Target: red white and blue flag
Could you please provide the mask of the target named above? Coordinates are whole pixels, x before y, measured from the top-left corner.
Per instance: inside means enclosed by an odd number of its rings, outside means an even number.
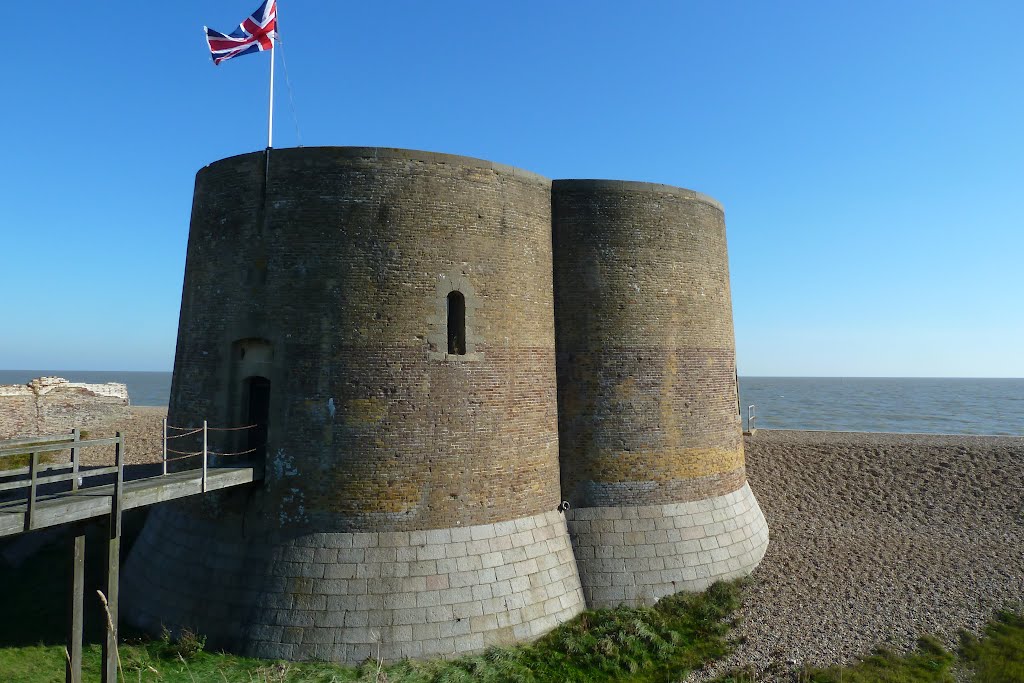
[[[265,0],[256,11],[242,22],[239,27],[229,34],[225,34],[206,27],[204,29],[215,65],[233,57],[271,49],[273,45],[273,41],[277,36],[277,13],[276,0]]]

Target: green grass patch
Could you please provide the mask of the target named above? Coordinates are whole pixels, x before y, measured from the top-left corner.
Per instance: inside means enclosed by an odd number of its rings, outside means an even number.
[[[976,683],[1019,683],[1024,680],[1024,610],[1019,607],[1017,611],[1002,610],[987,626],[981,639],[966,633],[961,634],[960,654],[964,662],[974,673]]]
[[[859,662],[846,667],[808,668],[790,673],[792,679],[798,683],[952,683],[957,680],[956,673],[975,683],[1024,683],[1024,610],[1002,610],[986,627],[981,638],[965,632],[961,633],[961,642],[957,652],[951,652],[933,637],[920,638],[914,651],[900,655],[881,648]],[[718,679],[714,683],[755,683],[760,679],[752,672],[739,670]]]
[[[679,681],[689,671],[727,653],[727,618],[739,604],[740,588],[737,583],[715,584],[704,595],[681,594],[664,598],[654,606],[587,611],[530,645],[491,648],[480,654],[451,661],[402,662],[379,665],[371,660],[356,668],[329,664],[272,662],[204,652],[202,638],[191,634],[125,644],[119,649],[125,681],[179,683],[218,681],[225,683],[341,683],[347,681],[373,681],[377,683],[540,682]],[[55,683],[63,680],[64,650],[62,644],[0,648],[0,670],[6,683]],[[100,670],[100,646],[91,644],[83,654],[83,677],[96,680]]]
[[[870,656],[850,667],[831,667],[827,669],[813,669],[805,672],[808,683],[955,683],[952,671],[957,658],[936,639],[931,637],[921,637],[915,650],[904,655],[897,654],[885,649],[878,649]]]
[[[32,450],[20,453],[7,455],[0,457],[0,471],[6,471],[15,470],[28,467],[30,463]],[[40,454],[39,460],[40,464],[47,464],[55,462],[58,460],[57,454],[50,452]]]

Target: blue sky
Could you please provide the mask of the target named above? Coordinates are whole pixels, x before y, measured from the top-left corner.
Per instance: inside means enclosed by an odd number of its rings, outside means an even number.
[[[558,2],[531,0],[513,3],[390,1],[363,3],[280,0],[281,27],[303,144],[405,147],[475,156],[528,169],[553,178],[603,177],[668,183],[708,193],[726,206],[739,367],[744,375],[904,376],[1024,376],[1024,283],[1020,270],[1024,248],[1024,4],[1017,2]],[[0,293],[0,368],[172,369],[194,173],[213,160],[265,146],[268,55],[252,55],[213,67],[202,39],[203,23],[228,32],[259,3],[255,0],[183,1],[171,4],[113,0],[90,5],[85,23],[67,20],[83,10],[80,2],[14,3],[6,8],[8,69],[0,115],[4,163],[0,165]],[[297,145],[279,54],[275,147]]]

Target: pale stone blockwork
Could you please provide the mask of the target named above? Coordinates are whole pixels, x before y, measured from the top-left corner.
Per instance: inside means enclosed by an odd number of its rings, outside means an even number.
[[[375,533],[312,533],[271,545],[267,558],[266,538],[244,545],[210,541],[215,524],[166,509],[156,513],[175,517],[145,528],[130,562],[144,562],[160,571],[129,570],[123,591],[128,619],[149,629],[189,627],[216,638],[221,633],[230,647],[231,634],[242,635],[239,644],[247,655],[294,660],[314,659],[354,663],[379,656],[388,661],[409,658],[456,656],[491,646],[532,640],[584,610],[584,601],[564,516],[554,511],[509,521],[461,528]],[[165,536],[171,527],[180,535],[195,539],[195,546]],[[199,602],[207,623],[195,623]],[[147,532],[162,525],[165,533],[161,538]]]
[[[621,604],[652,604],[662,597],[681,591],[702,591],[716,581],[732,579],[749,574],[757,565],[766,551],[768,540],[767,523],[747,483],[729,494],[692,502],[643,506],[595,507],[570,510],[566,514],[587,605],[592,608],[611,607]]]

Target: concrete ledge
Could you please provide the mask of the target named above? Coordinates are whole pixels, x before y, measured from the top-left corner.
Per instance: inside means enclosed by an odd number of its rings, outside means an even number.
[[[718,580],[727,580],[749,574],[758,564],[766,551],[768,540],[767,524],[748,483],[728,494],[698,501],[665,505],[583,508],[567,511],[567,519],[587,606],[592,608],[652,604],[661,597],[680,591],[702,591]]]

